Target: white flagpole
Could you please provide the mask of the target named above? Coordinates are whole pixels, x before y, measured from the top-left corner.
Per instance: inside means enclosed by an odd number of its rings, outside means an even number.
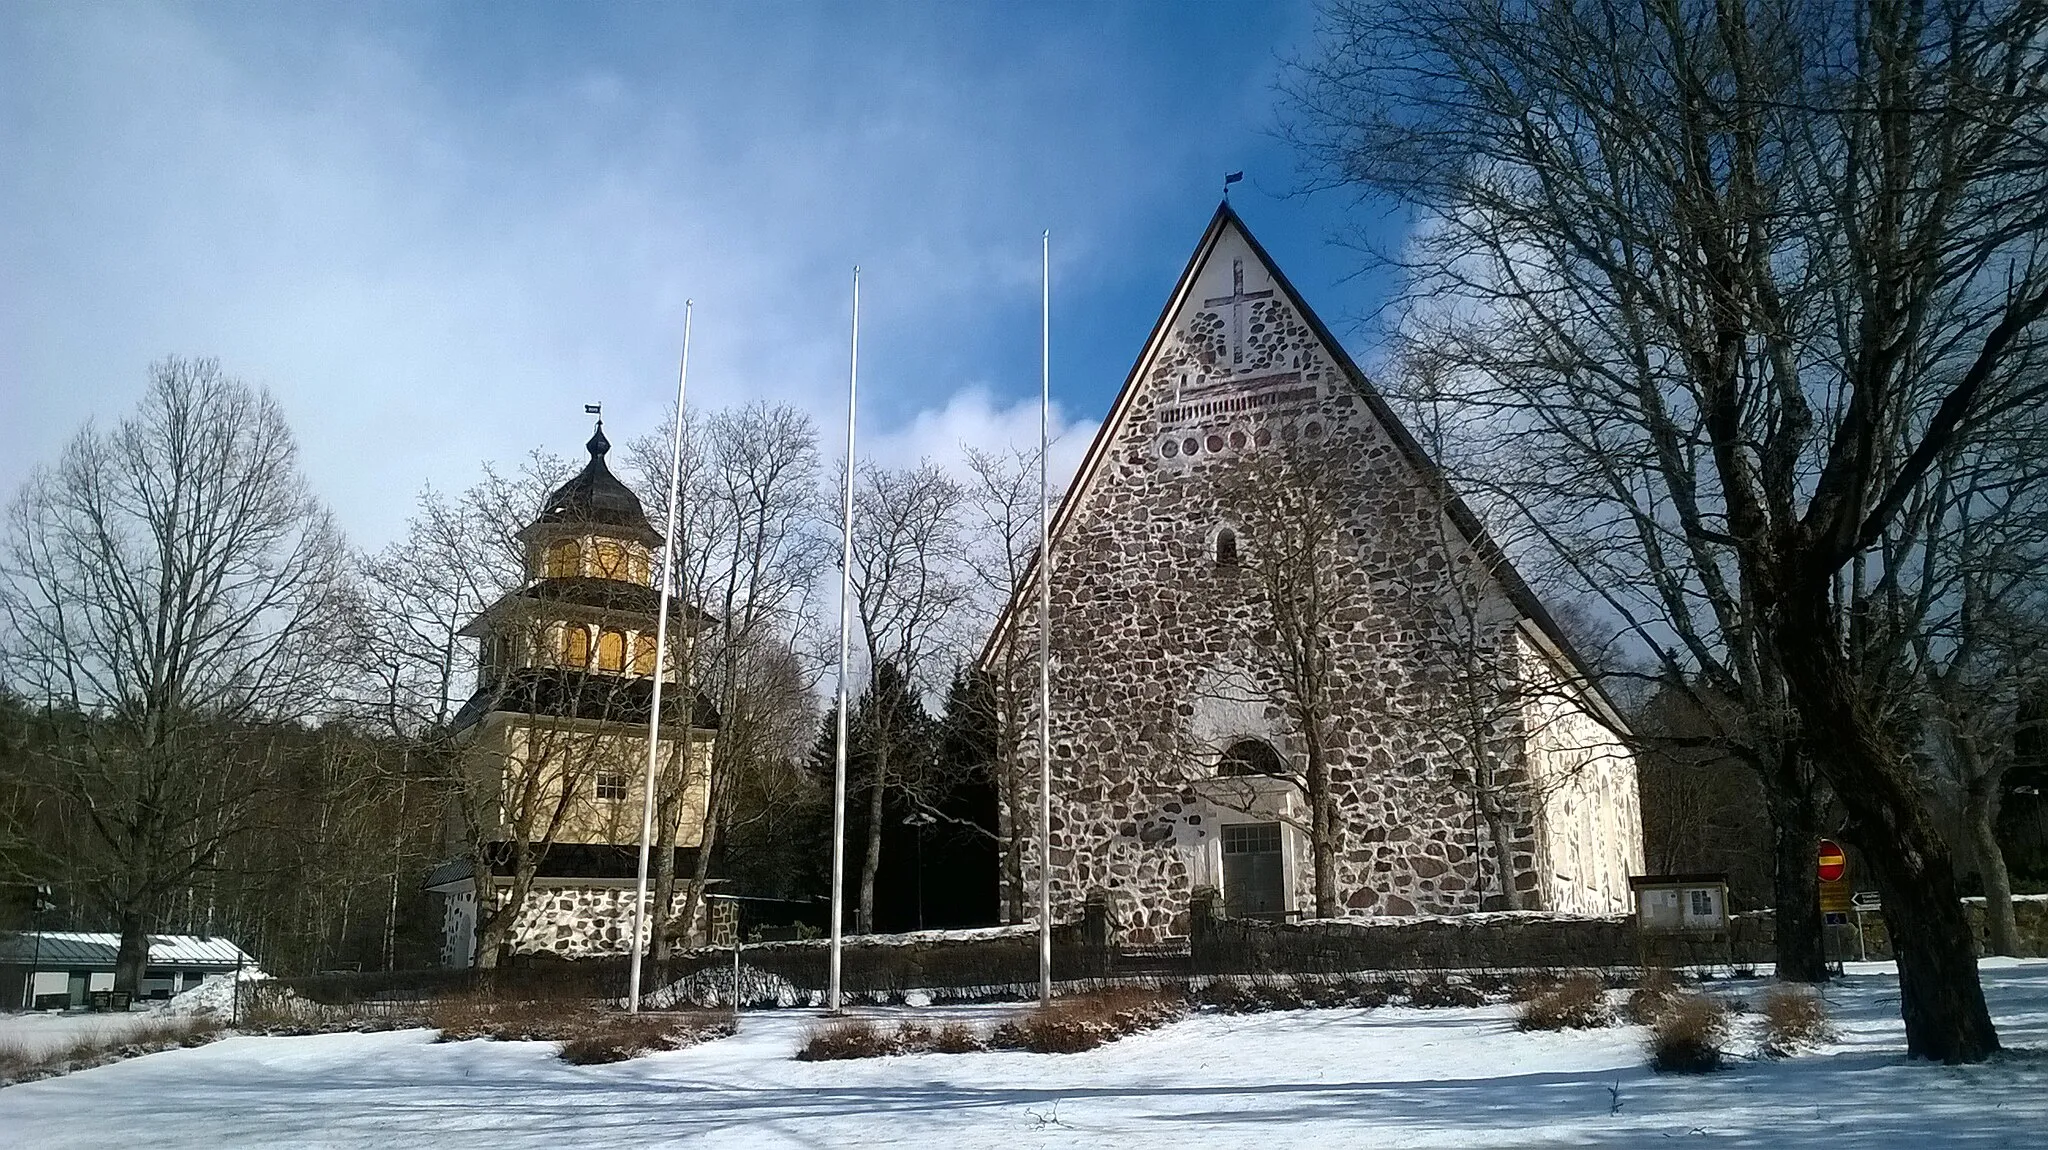
[[[852,319],[843,500],[839,654],[837,694],[837,730],[833,802],[831,917],[827,1009],[835,1013],[840,1009],[843,918],[844,849],[849,691],[848,668],[850,633],[850,574],[853,557],[853,495],[855,476],[855,420],[857,387],[859,316],[858,266],[854,267],[852,282]]]
[[[629,1013],[638,1013],[641,998],[642,966],[646,940],[649,860],[652,840],[659,747],[663,681],[666,671],[668,614],[673,582],[677,576],[682,526],[679,516],[679,478],[686,408],[687,371],[693,301],[686,300],[682,356],[680,361],[667,507],[668,536],[663,551],[650,713],[647,764],[643,782],[643,814],[638,858],[629,983]],[[690,724],[687,718],[684,725],[685,752],[687,756]]]
[[[1040,754],[1039,837],[1040,871],[1039,912],[1040,988],[1041,1006],[1049,1006],[1052,998],[1051,945],[1052,938],[1049,840],[1051,755],[1049,709],[1049,564],[1049,484],[1048,480],[1049,412],[1049,229],[1042,236],[1040,513],[1039,584],[1039,746]]]

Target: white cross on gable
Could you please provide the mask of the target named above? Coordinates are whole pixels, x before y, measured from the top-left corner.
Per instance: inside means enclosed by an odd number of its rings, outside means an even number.
[[[1246,304],[1258,300],[1270,298],[1275,294],[1270,290],[1248,293],[1244,291],[1244,265],[1242,259],[1234,259],[1232,263],[1232,294],[1228,296],[1204,299],[1204,307],[1214,307],[1229,304],[1231,309],[1230,349],[1232,368],[1239,367],[1243,363],[1244,343],[1244,312]]]

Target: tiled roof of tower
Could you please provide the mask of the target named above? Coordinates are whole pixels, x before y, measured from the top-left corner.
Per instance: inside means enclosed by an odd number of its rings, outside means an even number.
[[[658,543],[659,537],[652,528],[639,497],[610,471],[605,459],[611,445],[604,434],[601,419],[586,446],[590,460],[581,471],[554,491],[544,503],[537,522],[544,524],[589,525],[614,529],[623,534]]]

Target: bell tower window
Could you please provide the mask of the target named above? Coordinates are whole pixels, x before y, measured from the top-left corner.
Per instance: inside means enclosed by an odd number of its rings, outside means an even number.
[[[547,549],[544,565],[544,576],[550,578],[566,578],[580,575],[582,564],[582,548],[576,539],[564,539],[551,544]]]
[[[635,674],[651,677],[655,670],[656,636],[651,633],[642,632],[635,636],[633,668]]]
[[[625,548],[615,542],[605,541],[599,543],[595,550],[594,574],[601,578],[616,580],[628,579],[627,554]]]
[[[599,633],[597,652],[598,670],[613,673],[623,672],[625,668],[626,637],[623,631],[615,629],[605,629]]]
[[[562,656],[564,666],[576,669],[587,669],[590,662],[590,636],[588,628],[579,624],[570,624],[565,626],[563,634]]]

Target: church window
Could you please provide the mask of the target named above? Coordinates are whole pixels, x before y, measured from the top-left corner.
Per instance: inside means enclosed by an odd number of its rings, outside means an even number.
[[[595,567],[594,574],[601,578],[618,580],[626,578],[626,553],[624,548],[616,542],[606,541],[598,544],[595,553]]]
[[[1260,427],[1254,434],[1254,442],[1257,446],[1264,447],[1270,445],[1272,438],[1272,434],[1270,429],[1265,427]]]
[[[1307,439],[1312,441],[1320,439],[1323,433],[1323,426],[1320,422],[1310,421],[1304,429],[1304,433]]]
[[[1224,438],[1219,434],[1210,434],[1206,440],[1206,447],[1209,452],[1213,453],[1217,453],[1222,451],[1224,447]]]
[[[1220,566],[1236,566],[1239,561],[1238,537],[1233,528],[1223,527],[1217,533],[1215,539],[1215,561]]]
[[[650,585],[650,561],[647,553],[638,548],[631,548],[627,554],[625,579],[643,585]]]
[[[1229,445],[1234,450],[1240,450],[1245,447],[1247,440],[1244,432],[1240,430],[1235,430],[1231,432],[1229,439]]]
[[[1169,439],[1161,444],[1160,451],[1162,456],[1169,459],[1174,458],[1180,454],[1179,445],[1176,441]]]
[[[573,539],[563,539],[549,546],[546,554],[544,576],[550,578],[574,577],[581,574],[582,553],[579,543]]]
[[[1187,437],[1182,444],[1182,453],[1192,456],[1198,452],[1199,448],[1198,441],[1192,437]]]
[[[597,653],[599,670],[609,672],[623,672],[625,668],[626,650],[626,636],[622,630],[608,628],[601,631],[598,641]]]
[[[618,772],[600,772],[596,777],[596,798],[600,801],[613,802],[624,801],[628,796],[628,781],[625,774]]]
[[[1277,751],[1270,744],[1258,739],[1244,739],[1232,744],[1224,753],[1218,765],[1218,774],[1223,777],[1284,776],[1289,772]]]
[[[644,676],[653,674],[655,669],[656,637],[653,633],[642,632],[635,635],[633,669],[635,673]]]
[[[587,628],[577,623],[564,626],[562,651],[564,665],[572,668],[587,669],[590,661],[590,635]]]

